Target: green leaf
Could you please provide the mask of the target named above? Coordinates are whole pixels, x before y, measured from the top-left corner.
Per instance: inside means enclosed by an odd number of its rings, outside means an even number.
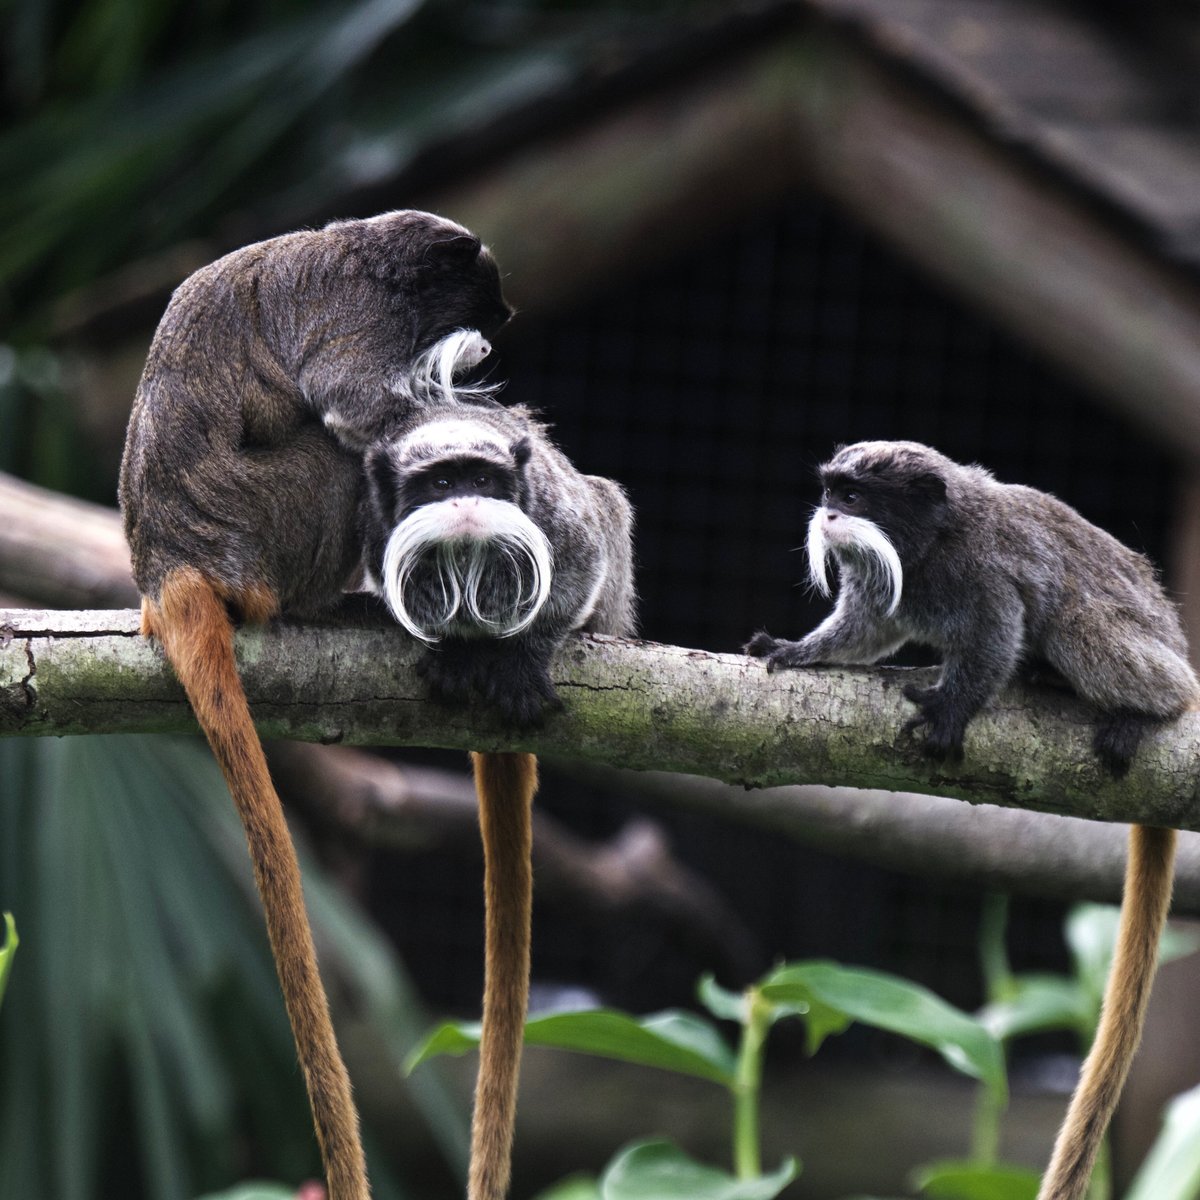
[[[600,1200],[773,1200],[797,1175],[798,1167],[794,1159],[788,1158],[773,1174],[747,1179],[738,1179],[712,1167],[695,1162],[669,1141],[655,1140],[635,1144],[622,1151],[606,1170],[600,1184]]]
[[[241,1184],[230,1190],[207,1195],[199,1200],[295,1200],[296,1189],[279,1184],[253,1182]]]
[[[1111,963],[1119,918],[1119,909],[1110,905],[1082,904],[1072,908],[1065,922],[1065,936],[1074,961],[1076,976],[1091,998],[1093,1009],[1097,1013]]]
[[[598,1181],[591,1176],[583,1175],[572,1175],[538,1194],[533,1200],[602,1200]]]
[[[977,1018],[992,1035],[1002,1040],[1037,1032],[1062,1029],[1077,1031],[1086,1029],[1091,1018],[1088,996],[1078,982],[1061,976],[1031,974],[1018,976],[1012,981],[1007,995],[1002,999],[988,1004],[976,1014]]]
[[[783,966],[765,979],[761,990],[768,1000],[810,1004],[810,1043],[813,1039],[811,1025],[816,1019],[820,1036],[847,1026],[853,1020],[892,1032],[933,1048],[954,1068],[985,1083],[999,1103],[1006,1103],[1007,1085],[1001,1044],[981,1023],[924,988],[891,975],[860,968],[847,968],[831,962],[816,961]]]
[[[705,974],[700,979],[697,990],[698,998],[711,1013],[721,1019],[733,1021],[743,1025],[747,1024],[747,994],[730,991],[718,985],[711,974]],[[811,1004],[807,1002],[798,1004],[778,1002],[766,1003],[760,995],[760,1001],[768,1012],[768,1017],[771,1024],[788,1017],[797,1016],[810,1016],[810,1029],[813,1025]]]
[[[553,1014],[528,1020],[525,1030],[525,1044],[550,1046],[664,1069],[732,1086],[736,1069],[735,1055],[716,1029],[708,1021],[683,1011],[669,1010],[643,1018],[635,1018],[614,1010],[597,1009]],[[479,1045],[480,1029],[479,1023],[445,1023],[410,1055],[407,1070],[438,1054],[461,1055]]]
[[[8,977],[19,941],[14,918],[10,912],[3,913],[5,929],[5,937],[3,942],[0,946],[0,1001],[2,1001]]]
[[[434,1029],[423,1041],[418,1043],[405,1061],[405,1072],[410,1073],[418,1066],[429,1059],[442,1055],[460,1056],[478,1048],[482,1028],[478,1022],[446,1022]]]
[[[1125,1200],[1191,1200],[1200,1193],[1200,1087],[1173,1098],[1166,1110],[1163,1128],[1126,1193]]]
[[[1120,908],[1111,905],[1082,904],[1072,907],[1065,924],[1065,936],[1073,958],[1076,978],[1088,1006],[1087,1022],[1080,1027],[1081,1042],[1085,1048],[1092,1041],[1099,1018],[1102,1000],[1110,971],[1119,926]],[[1200,942],[1195,935],[1166,929],[1159,943],[1159,964],[1190,954],[1200,946]]]
[[[913,1185],[925,1195],[943,1200],[1036,1200],[1040,1179],[1037,1173],[1024,1168],[999,1165],[986,1166],[970,1162],[943,1161],[930,1164],[913,1172]]]
[[[706,973],[700,978],[697,988],[698,998],[708,1011],[720,1019],[744,1023],[746,1015],[746,999],[744,994],[731,991],[720,986],[712,974]]]

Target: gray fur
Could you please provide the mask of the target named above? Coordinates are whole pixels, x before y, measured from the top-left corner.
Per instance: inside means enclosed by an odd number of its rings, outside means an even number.
[[[182,565],[198,567],[235,592],[265,583],[287,611],[307,612],[333,602],[358,562],[354,531],[361,486],[361,450],[429,390],[440,393],[446,371],[421,355],[455,330],[470,329],[489,335],[509,317],[492,256],[462,227],[426,213],[403,211],[286,235],[242,248],[196,272],[176,289],[153,341],[132,411],[120,479],[120,496],[138,587],[155,599],[167,572]]]
[[[833,548],[841,578],[834,612],[798,643],[758,635],[747,647],[773,670],[817,663],[872,663],[911,641],[929,645],[944,654],[941,679],[934,689],[905,692],[919,705],[931,752],[959,753],[965,723],[1007,684],[1022,662],[1041,660],[1057,670],[1081,695],[1110,717],[1149,723],[1173,719],[1200,701],[1200,686],[1188,661],[1186,641],[1176,608],[1166,596],[1149,561],[1085,519],[1054,496],[1023,486],[1001,484],[982,467],[959,465],[929,447],[909,442],[864,442],[842,448],[820,469],[823,482],[839,481],[867,496],[865,516],[879,525],[895,546],[904,569],[902,595],[893,616],[886,615],[891,594],[855,552]],[[1119,772],[1128,761],[1109,763]]]

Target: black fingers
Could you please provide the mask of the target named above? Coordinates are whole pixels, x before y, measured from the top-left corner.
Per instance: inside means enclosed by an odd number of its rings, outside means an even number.
[[[921,748],[926,756],[937,760],[958,762],[964,758],[963,738],[971,713],[939,687],[921,688],[910,683],[903,688],[904,696],[918,706],[919,713],[904,724],[903,732],[910,733],[921,728],[924,732]]]
[[[764,630],[756,633],[743,648],[743,653],[752,657],[766,657],[780,642]]]
[[[521,728],[539,727],[548,713],[564,708],[548,672],[551,649],[516,640],[447,640],[426,650],[415,668],[435,701],[451,706],[461,706],[473,702],[483,703],[497,714],[506,724]]]
[[[775,638],[763,631],[759,631],[744,648],[744,653],[751,656],[763,658],[769,673],[784,669],[792,669],[812,665],[814,661],[813,656],[803,648],[803,642],[792,642]]]
[[[548,661],[528,653],[515,653],[506,657],[499,669],[492,672],[481,683],[479,690],[483,700],[500,714],[507,723],[522,728],[541,727],[547,712],[562,711],[564,706],[555,689],[548,672]]]

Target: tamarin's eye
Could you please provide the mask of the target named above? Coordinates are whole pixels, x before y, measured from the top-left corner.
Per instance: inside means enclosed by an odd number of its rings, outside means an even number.
[[[843,501],[848,505],[856,505],[860,499],[860,494],[852,490],[848,490],[843,493]]]
[[[432,482],[433,488],[438,491],[448,491],[451,486],[451,482],[448,478],[442,477],[437,477]]]
[[[487,474],[479,474],[474,481],[474,485],[476,489],[482,489],[491,484],[492,480],[491,476]]]

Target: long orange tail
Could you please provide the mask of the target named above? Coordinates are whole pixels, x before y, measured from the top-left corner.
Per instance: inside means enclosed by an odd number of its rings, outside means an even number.
[[[1174,830],[1135,825],[1131,829],[1125,885],[1117,943],[1097,1033],[1059,1135],[1037,1200],[1080,1200],[1085,1195],[1101,1144],[1112,1117],[1141,1036],[1157,962],[1158,948],[1170,905],[1176,838]]]
[[[336,1044],[303,899],[299,868],[292,842],[236,668],[231,620],[219,589],[197,571],[182,568],[167,576],[158,605],[144,601],[144,632],[157,634],[220,764],[244,827],[286,1006],[305,1079],[326,1174],[330,1200],[369,1200],[370,1191],[349,1079]]]
[[[481,1051],[474,1106],[468,1200],[503,1200],[509,1183],[518,1080],[529,987],[532,891],[531,848],[531,808],[537,785],[536,757],[522,753],[477,753],[472,755],[485,863],[486,939],[485,980]]]

